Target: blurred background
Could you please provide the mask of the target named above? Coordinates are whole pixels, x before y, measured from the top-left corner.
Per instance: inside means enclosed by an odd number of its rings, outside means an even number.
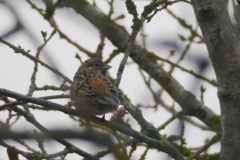
[[[190,45],[189,37],[191,37],[191,32],[177,22],[176,16],[182,19],[201,35],[201,31],[197,24],[193,10],[190,4],[180,2],[169,7],[168,10],[163,10],[155,15],[149,23],[144,23],[142,34],[146,35],[145,44],[140,33],[135,41],[148,50],[163,58],[168,59],[173,62],[177,62],[183,53],[186,51],[185,57],[178,65],[193,71],[211,80],[216,79],[206,47],[204,43],[194,43],[202,41],[197,36]],[[53,30],[48,21],[43,18],[26,0],[0,0],[0,36],[15,46],[20,46],[25,50],[31,50],[29,53],[35,56],[38,47],[44,43],[41,31],[47,32],[47,38]],[[0,42],[0,87],[23,94],[27,94],[28,92],[34,65],[33,61],[19,54],[14,53],[14,51]],[[64,9],[56,9],[54,18],[60,30],[68,36],[73,41],[79,44],[94,54],[101,40],[99,32],[92,24],[69,8]],[[40,59],[44,62],[57,69],[71,80],[80,64],[80,61],[74,57],[78,53],[83,61],[88,59],[87,55],[65,40],[60,38],[59,34],[55,34],[40,54]],[[146,85],[137,65],[129,58],[128,63],[124,71],[120,87],[129,98],[134,105],[153,106],[155,103],[152,94]],[[175,68],[172,75],[185,89],[191,91],[200,101],[200,85],[207,89],[204,93],[204,103],[216,113],[220,114],[219,103],[217,97],[217,88],[207,82],[197,79],[192,75]],[[66,115],[60,112],[44,111],[31,110],[37,120],[43,125],[49,129],[58,129],[79,130],[79,123],[73,121]],[[186,146],[193,148],[201,147],[207,139],[211,138],[215,133],[208,131],[204,131],[186,122],[184,137],[186,140]],[[149,108],[142,107],[143,115],[147,121],[158,127],[170,118],[173,115],[158,104],[157,110]],[[114,19],[122,15],[126,17],[115,21],[124,27],[131,34],[132,15],[129,15],[126,9],[124,0],[115,0],[113,4],[114,12],[111,19]],[[48,85],[60,86],[63,80],[48,69],[39,65],[39,71],[37,72],[36,83],[39,88]],[[104,149],[103,148],[82,140],[68,140],[85,151],[94,154]],[[160,132],[163,135],[174,135],[179,133],[179,120],[177,119]],[[15,131],[27,130],[31,131],[35,128],[22,117],[11,129]],[[123,56],[122,52],[114,58],[111,62],[112,69],[109,70],[109,74],[114,78],[116,78],[118,67]],[[64,149],[64,146],[60,145],[54,141],[45,141],[45,148],[50,154]],[[147,155],[147,159],[172,159],[166,155],[156,150],[150,150]],[[106,60],[115,48],[108,39],[105,39],[105,46],[103,50],[103,60]],[[162,98],[167,105],[171,106],[175,104],[173,108],[180,112],[181,108],[176,104],[166,92],[162,92]],[[108,14],[110,8],[107,0],[97,0],[95,3],[103,13]],[[34,92],[34,97],[62,94],[64,91],[49,91],[38,91]],[[143,0],[135,0],[136,8],[140,16],[145,6],[151,1]],[[138,124],[130,115],[126,115],[124,119],[128,120],[132,128],[138,131],[141,129]],[[145,148],[139,146],[133,154],[132,159],[139,159]],[[0,145],[0,159],[4,160],[8,159],[6,149]],[[220,148],[219,142],[209,148],[208,152],[211,153],[219,152]],[[5,122],[8,117],[8,110],[0,111],[0,120]],[[6,142],[22,150],[27,151],[27,149],[18,143],[8,140]],[[45,9],[44,1],[38,0],[31,0],[37,7]],[[36,140],[29,140],[25,142],[37,150],[39,150]],[[156,92],[162,88],[152,79],[151,84],[152,89]],[[64,105],[68,103],[69,99],[60,99],[51,101]],[[71,160],[80,158],[75,154],[68,154],[65,158]],[[167,72],[172,67],[167,63],[159,61]],[[112,155],[108,155],[102,159],[113,159]],[[203,124],[198,119],[192,118],[196,123]],[[229,14],[232,14],[231,3],[229,3]],[[106,114],[106,119],[110,120],[111,114]],[[173,49],[175,51],[174,55],[170,56]],[[20,160],[26,159],[20,155]],[[144,72],[143,74],[148,78],[149,76]],[[0,105],[5,104],[0,100]],[[63,94],[69,94],[68,90]],[[88,1],[93,5],[93,1]],[[189,50],[185,49],[189,45]],[[182,41],[185,37],[186,41]]]

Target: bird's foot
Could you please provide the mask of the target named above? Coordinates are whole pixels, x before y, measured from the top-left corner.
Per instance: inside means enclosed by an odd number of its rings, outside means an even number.
[[[105,114],[104,114],[101,119],[103,121],[105,121]]]

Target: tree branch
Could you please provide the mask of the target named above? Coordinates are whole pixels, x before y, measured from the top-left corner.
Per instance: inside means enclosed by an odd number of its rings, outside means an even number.
[[[175,158],[177,160],[184,160],[184,158],[175,147],[174,147],[167,141],[163,138],[159,139],[161,140],[156,140],[145,135],[141,134],[136,131],[122,126],[112,122],[106,121],[102,121],[102,119],[97,117],[93,116],[80,115],[81,117],[86,118],[91,121],[97,124],[103,125],[104,126],[118,131],[135,138],[142,142],[144,142],[154,147],[155,148],[168,154]],[[68,108],[58,104],[38,98],[31,97],[20,94],[4,89],[0,88],[0,95],[2,95],[14,98],[21,101],[29,102],[47,107],[58,110],[67,114],[76,115],[74,116],[79,116],[79,112],[78,114],[75,109]],[[29,115],[24,111],[23,110],[16,107],[14,107],[14,110],[25,117],[26,119],[32,123],[38,128],[44,132],[48,132],[48,130],[42,126],[36,121],[35,121],[34,117]],[[72,144],[70,144],[64,140],[58,140],[57,138],[57,142],[58,141],[66,146],[68,146]],[[79,154],[81,153],[79,150]]]
[[[220,158],[221,160],[230,159],[240,159],[240,150],[239,146],[240,136],[240,123],[239,119],[240,115],[240,92],[239,88],[240,84],[239,78],[240,80],[240,43],[239,32],[233,24],[227,8],[228,4],[228,1],[222,0],[217,1],[201,0],[192,0],[192,2],[197,20],[199,23],[203,36],[205,42],[208,50],[209,56],[212,62],[218,82],[218,97],[220,102],[221,112],[221,120],[223,129],[221,143],[221,153]]]
[[[145,50],[135,43],[130,54],[130,56],[135,62],[164,88],[168,93],[182,108],[189,115],[195,116],[202,121],[207,125],[217,131],[221,130],[220,120],[212,122],[212,118],[219,117],[215,113],[199,101],[196,98],[196,97],[186,90],[158,64],[155,61],[155,57],[148,57],[153,54]],[[86,18],[89,21],[96,27],[98,28],[100,32],[110,40],[113,44],[119,48],[119,50],[124,51],[127,47],[129,35],[124,29],[113,21],[107,18],[107,16],[98,11],[95,7],[89,4],[88,2],[84,1],[84,5],[80,5],[82,1],[80,2],[76,0],[63,0],[59,3],[59,7],[68,7],[73,9],[79,14]]]
[[[0,42],[1,42],[13,49],[15,52],[16,53],[20,53],[25,56],[32,60],[32,61],[40,63],[41,65],[47,68],[62,78],[66,81],[70,83],[71,85],[72,81],[73,80],[71,80],[56,69],[53,68],[47,64],[38,59],[27,52],[23,49],[17,47],[6,41],[0,37]]]

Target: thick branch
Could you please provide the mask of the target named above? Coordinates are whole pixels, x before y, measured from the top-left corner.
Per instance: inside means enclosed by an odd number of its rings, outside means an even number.
[[[175,147],[174,147],[167,141],[163,138],[159,140],[156,140],[145,135],[141,134],[136,131],[122,126],[112,122],[106,121],[102,121],[102,119],[94,116],[86,117],[86,115],[81,115],[81,117],[86,118],[91,121],[97,124],[99,124],[118,131],[135,138],[139,140],[140,142],[144,142],[153,147],[170,155],[176,159],[177,160],[184,160],[184,158]],[[20,94],[4,89],[0,88],[0,95],[2,95],[14,98],[21,101],[29,102],[47,107],[61,111],[67,114],[76,115],[74,116],[79,116],[76,110],[48,101],[38,98],[31,97]],[[24,111],[16,107],[17,111],[23,115],[23,116],[27,116],[24,112]],[[64,145],[67,145],[65,141],[60,141],[60,143],[64,143]],[[39,125],[37,121],[37,126],[41,128],[40,124]],[[46,128],[42,128],[43,130],[48,131],[44,129]],[[30,118],[32,117],[28,117],[26,118]]]
[[[183,109],[187,114],[192,115],[198,118],[202,121],[207,125],[215,130],[219,131],[221,130],[220,121],[211,121],[211,119],[216,117],[216,114],[203,104],[195,98],[196,97],[186,90],[158,64],[154,61],[154,57],[155,56],[151,57],[152,53],[148,52],[139,46],[140,45],[135,44],[131,52],[130,57],[144,70],[164,88],[169,94]],[[63,0],[59,3],[59,7],[68,7],[74,9],[77,13],[81,15],[89,21],[96,27],[98,28],[101,33],[105,36],[116,46],[123,51],[127,48],[127,42],[129,38],[129,34],[120,26],[113,21],[107,18],[107,16],[98,11],[95,7],[84,1],[84,6],[83,1],[71,0]]]
[[[203,36],[205,42],[215,71],[218,83],[218,95],[220,103],[221,111],[221,119],[223,131],[222,135],[221,146],[221,152],[220,159],[222,160],[233,159],[240,159],[240,149],[239,145],[240,141],[240,88],[239,90],[240,83],[239,78],[240,80],[240,41],[239,34],[232,22],[227,9],[228,1],[222,0],[217,1],[202,0],[192,0],[195,14],[200,26]]]

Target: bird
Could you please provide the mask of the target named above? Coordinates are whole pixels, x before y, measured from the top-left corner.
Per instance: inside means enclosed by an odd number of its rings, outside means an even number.
[[[117,90],[111,82],[106,76],[107,70],[112,67],[103,63],[100,59],[96,58],[90,58],[81,64],[76,73],[73,79],[73,82],[71,86],[70,93],[71,100],[73,105],[79,113],[83,114],[94,115],[103,115],[103,118],[105,118],[105,114],[107,113],[116,111],[120,103],[119,99],[117,97]]]

